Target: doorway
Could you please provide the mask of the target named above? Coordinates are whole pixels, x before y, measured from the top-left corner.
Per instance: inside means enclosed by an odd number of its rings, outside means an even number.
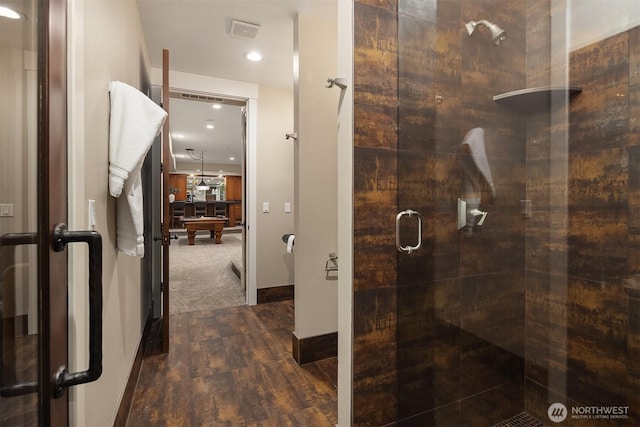
[[[169,268],[172,287],[170,313],[177,313],[222,308],[246,303],[245,268],[246,239],[243,231],[246,157],[244,140],[246,133],[243,113],[246,106],[246,101],[222,96],[184,91],[170,91],[171,129],[171,154],[169,195],[171,215],[171,231],[175,239]],[[193,231],[194,222],[214,218],[223,224],[214,231],[206,229]]]

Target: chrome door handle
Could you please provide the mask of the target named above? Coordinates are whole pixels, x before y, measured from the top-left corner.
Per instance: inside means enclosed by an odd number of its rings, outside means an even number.
[[[410,254],[417,250],[421,248],[422,242],[422,218],[419,212],[410,209],[398,213],[396,217],[396,246],[398,250],[403,253]],[[400,223],[403,216],[413,217],[414,215],[417,219],[418,231],[417,238],[417,242],[415,246],[409,246],[411,245],[403,246],[400,240]]]
[[[54,377],[55,397],[61,397],[67,387],[95,381],[101,376],[102,370],[102,309],[103,305],[102,292],[102,242],[101,235],[95,231],[68,231],[65,224],[57,224],[54,230],[54,236],[53,249],[57,252],[63,251],[68,243],[84,242],[88,244],[89,252],[89,368],[85,371],[69,373],[66,366],[60,367]]]

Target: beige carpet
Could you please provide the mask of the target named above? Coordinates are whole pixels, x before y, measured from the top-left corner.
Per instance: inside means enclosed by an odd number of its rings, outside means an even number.
[[[242,242],[240,233],[222,234],[222,244],[215,244],[215,240],[210,238],[208,233],[199,232],[193,246],[188,245],[187,234],[180,234],[177,241],[172,242],[170,256],[170,313],[180,313],[207,310],[240,305],[245,304],[245,296],[240,281],[231,268],[231,259],[241,260]]]

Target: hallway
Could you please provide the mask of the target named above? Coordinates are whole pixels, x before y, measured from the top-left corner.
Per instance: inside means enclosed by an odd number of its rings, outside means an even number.
[[[180,313],[171,316],[171,341],[169,354],[156,354],[151,350],[145,355],[127,424],[131,427],[162,426],[332,426],[337,423],[337,359],[333,358],[300,366],[291,358],[291,333],[294,327],[293,300],[252,306],[239,306],[207,311]]]

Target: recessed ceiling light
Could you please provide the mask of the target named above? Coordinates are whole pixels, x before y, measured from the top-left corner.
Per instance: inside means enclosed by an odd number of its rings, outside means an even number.
[[[173,135],[175,138],[182,139],[185,137],[184,134],[175,134]]]
[[[223,175],[221,174],[217,176],[220,178],[223,178]],[[220,172],[222,172],[221,170]]]
[[[224,170],[219,170],[220,173],[224,172],[222,171]]]
[[[206,128],[209,129],[214,129],[214,125],[210,123],[206,125]]]
[[[12,9],[9,8],[4,6],[0,6],[0,17],[3,17],[15,20],[21,19],[22,15]]]
[[[230,157],[230,158],[228,159],[232,161],[236,159],[234,157]]]
[[[175,157],[178,158],[186,158],[186,155],[184,154],[175,154]]]
[[[261,61],[263,58],[261,54],[259,52],[255,51],[252,51],[245,54],[245,58],[250,61],[255,62]]]
[[[218,103],[214,103],[213,105],[212,103],[212,108],[215,109],[221,109],[222,107],[222,105]]]

